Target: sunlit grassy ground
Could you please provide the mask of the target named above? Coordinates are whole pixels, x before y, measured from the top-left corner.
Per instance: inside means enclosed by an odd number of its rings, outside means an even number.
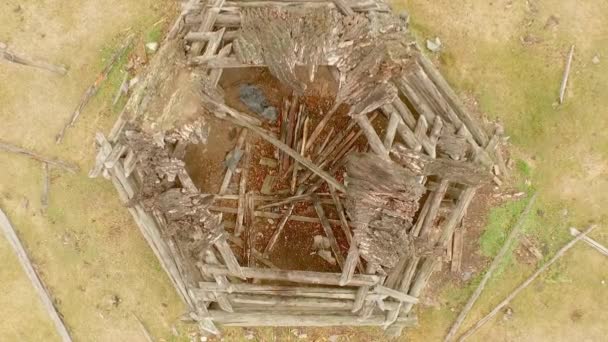
[[[173,340],[186,340],[187,329],[180,329],[181,337],[173,337],[170,329],[184,309],[166,277],[108,182],[85,177],[94,155],[93,136],[99,130],[107,132],[118,113],[110,102],[123,76],[116,70],[60,146],[54,145],[54,137],[69,116],[84,90],[92,83],[108,58],[130,28],[145,42],[158,40],[161,30],[153,24],[169,12],[156,1],[6,1],[0,4],[0,39],[21,52],[70,66],[69,75],[62,77],[0,62],[0,138],[76,162],[83,168],[77,176],[54,170],[48,217],[40,216],[41,167],[38,163],[0,152],[0,207],[9,215],[40,273],[53,294],[70,330],[77,341],[135,341],[144,340],[132,313],[139,315],[155,337]],[[484,1],[411,0],[394,3],[397,9],[407,8],[412,16],[412,27],[421,40],[439,35],[445,48],[437,58],[439,66],[458,92],[490,119],[502,121],[512,143],[509,147],[515,161],[512,185],[528,192],[537,190],[541,193],[536,209],[528,219],[524,230],[540,242],[545,259],[568,240],[567,227],[574,225],[582,229],[591,221],[606,224],[603,208],[607,202],[608,120],[605,112],[608,104],[608,3],[600,1]],[[501,314],[475,336],[474,340],[603,340],[608,334],[607,316],[608,298],[608,259],[583,245],[578,245],[512,303],[513,317],[505,321]],[[53,329],[5,241],[0,238],[0,258],[4,261],[0,270],[0,341],[35,341],[55,339]],[[479,275],[463,288],[448,286],[443,290],[439,308],[420,308],[420,328],[409,330],[402,340],[431,341],[440,339],[479,279]],[[465,325],[472,324],[515,287],[537,266],[520,264],[515,257],[510,257],[489,285]],[[525,205],[525,199],[494,210],[489,217],[488,228],[480,242],[480,253],[490,257],[498,251],[510,226]],[[340,335],[342,341],[384,341],[379,329],[297,329],[311,340],[324,341],[331,335]],[[558,89],[569,45],[576,44],[576,53],[565,105],[557,106]],[[297,341],[292,329],[259,329],[252,332],[258,341]],[[228,329],[224,341],[245,341],[244,332],[239,329]],[[608,245],[608,228],[602,227],[592,237]],[[559,18],[559,25],[545,27],[551,14]],[[595,54],[600,56],[600,64],[590,62]],[[522,46],[521,38],[537,43]],[[118,305],[112,303],[115,295],[122,299]]]

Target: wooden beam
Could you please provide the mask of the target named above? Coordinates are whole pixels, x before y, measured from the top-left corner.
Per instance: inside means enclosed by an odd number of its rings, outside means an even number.
[[[342,254],[339,246],[336,239],[331,226],[326,216],[323,208],[317,196],[313,194],[312,196],[312,200],[314,208],[320,220],[322,226],[324,230],[326,236],[329,240],[330,246],[335,256],[340,269],[342,269],[344,264],[344,258]]]
[[[388,158],[388,151],[383,144],[382,140],[378,136],[375,130],[366,115],[356,115],[354,118],[366,137],[371,148],[376,154],[385,158]]]
[[[356,316],[346,314],[344,315],[326,315],[286,314],[276,314],[266,311],[260,311],[240,312],[232,314],[217,310],[209,310],[210,314],[213,320],[225,326],[239,326],[243,327],[248,326],[254,327],[259,326],[298,326],[302,327],[306,326],[319,327],[342,326],[379,326],[383,324],[385,320],[385,315],[375,315],[363,320]],[[409,317],[399,318],[399,322],[407,326],[413,326],[417,324],[417,319]]]
[[[0,42],[0,60],[6,60],[6,61],[31,67],[42,69],[56,73],[60,75],[64,75],[67,73],[67,69],[61,65],[54,65],[44,61],[35,60],[25,56],[21,55],[9,50],[7,44]]]
[[[607,248],[601,244],[591,238],[587,236],[585,236],[584,238],[583,236],[583,241],[600,252],[602,254],[606,256],[608,256],[608,248]],[[582,233],[575,228],[571,226],[570,231],[571,235],[575,237],[581,234]]]
[[[293,271],[262,269],[257,269],[245,267],[241,267],[242,271],[246,278],[252,278],[264,280],[272,280],[311,284],[334,285],[338,285],[341,274],[337,273],[302,271]],[[365,275],[355,274],[349,286],[372,286],[377,284],[380,280],[379,276],[371,275]],[[204,265],[203,267],[205,272],[214,275],[223,275],[230,276],[234,275],[225,267],[212,265]]]
[[[0,208],[0,229],[14,251],[17,258],[21,266],[25,272],[40,299],[45,310],[53,322],[53,323],[58,334],[64,342],[71,342],[72,339],[58,311],[54,305],[50,295],[35,270],[29,258],[25,249],[21,243],[14,229],[5,213]]]
[[[279,296],[296,297],[319,298],[339,299],[354,300],[356,295],[356,289],[349,287],[322,287],[300,286],[275,285],[265,284],[236,283],[232,285],[231,293],[241,293]],[[214,282],[200,282],[198,289],[191,290],[196,293],[201,292],[228,292],[228,290],[220,287]],[[368,300],[375,300],[383,296],[376,294],[372,294],[365,299]]]

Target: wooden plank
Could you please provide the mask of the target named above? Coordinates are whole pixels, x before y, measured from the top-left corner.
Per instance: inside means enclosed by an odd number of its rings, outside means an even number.
[[[385,147],[382,141],[378,136],[375,130],[366,115],[356,115],[354,118],[366,137],[370,146],[375,153],[383,157],[388,158],[388,151]]]
[[[288,218],[288,221],[295,221],[313,223],[320,223],[319,217],[311,217],[291,214]],[[259,217],[275,219],[280,219],[284,216],[282,214],[270,212],[260,211],[254,211],[255,217]],[[226,207],[210,206],[208,210],[232,214],[237,214],[237,208]],[[332,224],[340,225],[340,220],[329,219],[328,221]]]
[[[79,171],[79,167],[73,163],[45,156],[38,153],[4,141],[0,140],[0,150],[12,153],[23,155],[43,163],[60,168],[72,173],[76,173]]]
[[[570,49],[567,61],[562,80],[560,88],[559,99],[559,103],[563,105],[566,90],[568,82],[571,66],[573,58],[574,50],[575,46],[573,44]]]
[[[217,87],[223,73],[223,69],[214,69],[210,71],[209,76],[209,84],[213,86],[213,87]],[[219,58],[220,57],[225,57],[229,55],[231,53],[232,49],[232,44],[228,44],[223,47],[222,47],[218,53]],[[224,37],[227,36],[225,32]]]
[[[608,256],[608,248],[607,248],[601,244],[591,238],[587,236],[586,236],[582,238],[585,243],[586,243],[600,252],[606,256]],[[581,234],[576,228],[572,227],[570,229],[570,234],[575,237]]]
[[[424,219],[419,231],[414,231],[415,235],[427,238],[439,212],[440,207],[443,200],[447,191],[449,185],[449,181],[445,180],[441,180],[439,187],[432,195],[428,200],[430,200],[428,211]]]
[[[266,258],[263,255],[263,254],[258,251],[254,248],[251,248],[251,253],[252,257],[256,259],[259,262],[270,268],[279,268],[271,262]],[[240,248],[245,249],[245,245],[243,240],[238,237],[236,237],[233,235],[228,233],[227,236],[228,240]]]
[[[295,203],[292,203],[285,212],[284,212],[278,225],[265,248],[264,255],[271,253],[274,248],[286,225],[287,221],[291,218],[293,211],[295,208]]]
[[[284,308],[315,308],[318,310],[348,310],[352,305],[352,300],[318,298],[286,297],[256,294],[257,295],[241,294],[232,294],[228,296],[233,303],[244,304],[259,306],[261,310],[265,306],[271,306],[283,309]]]
[[[338,9],[346,16],[352,16],[355,14],[352,8],[347,4],[345,0],[333,0],[333,2]]]
[[[341,274],[338,273],[303,271],[293,271],[262,269],[256,269],[245,267],[241,267],[242,271],[246,278],[254,278],[264,280],[272,280],[311,284],[338,285]],[[372,286],[377,284],[380,280],[379,276],[371,275],[367,275],[355,274],[349,286]],[[229,276],[233,275],[226,267],[211,265],[203,265],[204,272],[214,275],[224,275]]]
[[[452,325],[444,339],[444,341],[453,341],[457,332],[475,303],[483,291],[487,283],[495,271],[503,261],[504,257],[509,251],[513,243],[518,236],[529,213],[535,203],[538,194],[534,194],[526,206],[515,225],[511,230],[500,250],[493,260],[490,266],[475,290],[468,300]]]
[[[64,342],[71,342],[72,339],[58,311],[54,305],[50,295],[35,270],[29,258],[25,249],[21,243],[14,229],[5,213],[0,208],[0,229],[14,251],[17,258],[20,264],[34,288],[34,289],[41,301],[43,306],[53,323],[58,334]]]
[[[234,312],[231,301],[228,298],[226,294],[222,292],[217,292],[219,293],[214,293],[215,300],[218,304],[222,310],[229,312]],[[219,287],[227,290],[227,292],[232,292],[232,286],[226,275],[213,275],[213,277],[216,281],[216,283]],[[209,264],[216,265],[220,265],[219,261],[212,249],[205,250],[205,262]],[[196,265],[200,268],[200,264]]]
[[[215,246],[220,253],[227,267],[233,275],[235,275],[243,279],[246,279],[239,264],[235,256],[230,247],[224,238],[220,238],[215,244]]]
[[[67,69],[61,65],[56,65],[49,63],[45,61],[35,60],[31,58],[14,52],[9,50],[6,43],[0,42],[0,60],[6,60],[6,61],[31,67],[37,68],[49,71],[56,73],[60,75],[64,75],[67,73]]]
[[[285,327],[292,326],[298,326],[303,327],[307,326],[316,327],[345,326],[381,326],[385,320],[385,315],[375,315],[361,321],[357,316],[349,315],[312,315],[300,314],[296,315],[282,314],[276,314],[266,311],[260,311],[240,312],[231,314],[218,310],[210,310],[210,314],[213,318],[213,320],[225,326],[239,326],[244,327],[249,326],[253,327],[258,326],[281,326]],[[398,321],[406,326],[413,326],[417,324],[416,318],[407,317],[401,318]]]
[[[452,106],[452,108],[469,131],[480,146],[485,146],[489,140],[487,134],[483,129],[464,108],[462,103],[454,91],[428,58],[423,54],[419,54],[418,62],[426,74],[445,97],[446,101]]]
[[[463,251],[464,243],[464,236],[465,230],[462,226],[454,231],[454,235],[452,239],[452,254],[451,265],[450,265],[452,273],[460,273],[461,269]]]
[[[225,194],[227,190],[234,172],[229,168],[227,168],[225,175],[224,175],[222,183],[218,192],[219,196]],[[243,149],[243,148],[247,134],[247,129],[243,128],[239,131],[239,136],[238,136],[236,145],[233,151],[239,149]]]
[[[390,150],[394,141],[398,125],[400,123],[401,119],[396,112],[392,112],[390,116],[389,122],[387,126],[383,142],[383,144],[386,150]]]
[[[342,254],[334,234],[331,226],[326,216],[323,208],[317,196],[313,194],[312,199],[314,208],[320,220],[322,226],[324,230],[325,234],[329,240],[330,246],[336,258],[337,263],[342,270],[344,263],[344,258]]]
[[[249,143],[245,143],[245,150],[243,155],[241,161],[239,188],[239,197],[238,204],[236,225],[235,230],[235,236],[239,237],[242,233],[244,228],[243,223],[245,212],[246,202],[247,182],[248,180],[249,160],[251,152],[251,146]]]
[[[470,336],[486,323],[506,306],[523,290],[528,286],[541,274],[545,271],[558,260],[571,248],[580,240],[582,239],[594,230],[597,226],[593,225],[565,245],[547,262],[521,284],[501,302],[489,313],[463,334],[457,341],[463,341]]]
[[[415,297],[409,295],[400,291],[395,290],[381,285],[376,285],[373,290],[375,292],[379,294],[388,296],[398,300],[398,301],[411,303],[416,305],[419,301],[419,299]]]
[[[356,289],[349,287],[325,287],[293,286],[262,284],[233,283],[231,293],[240,293],[268,295],[294,297],[319,298],[337,299],[354,300],[356,295]],[[219,287],[215,282],[199,282],[199,289],[193,289],[194,293],[205,292],[228,292],[227,289]],[[372,292],[365,300],[374,300],[383,297]]]

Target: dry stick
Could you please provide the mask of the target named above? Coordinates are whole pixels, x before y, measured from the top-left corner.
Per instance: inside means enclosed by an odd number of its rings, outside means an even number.
[[[560,249],[553,257],[553,258],[546,263],[527,279],[510,294],[487,315],[476,323],[473,327],[468,330],[460,337],[458,341],[463,341],[475,332],[493,317],[522,291],[528,286],[542,273],[560,258],[566,252],[576,244],[580,240],[586,236],[598,226],[594,225],[583,232]]]
[[[48,164],[50,166],[55,166],[63,169],[72,173],[79,171],[79,167],[75,164],[69,162],[47,157],[32,151],[0,140],[0,150],[23,155],[44,163]]]
[[[48,164],[49,163],[43,163],[43,189],[41,197],[41,205],[42,211],[44,214],[47,212],[49,200],[50,178],[50,168]]]
[[[461,311],[443,341],[452,341],[468,314],[483,291],[487,283],[492,276],[493,273],[502,262],[505,256],[516,238],[518,237],[522,227],[530,211],[534,205],[537,197],[536,192],[529,201],[527,205],[509,234],[500,250],[493,260],[481,281]]]
[[[338,108],[340,104],[336,104],[321,120],[310,135],[309,140],[306,145],[305,150],[308,150],[316,140],[327,124],[330,119]]]
[[[113,101],[111,105],[116,106],[122,95],[127,93],[128,91],[129,73],[125,71],[125,74],[121,83],[117,91]]]
[[[564,98],[567,85],[569,77],[574,50],[574,45],[572,45],[570,49],[570,50],[565,70],[563,76],[560,89],[559,100],[560,105],[564,102]]]
[[[225,194],[229,185],[231,178],[232,178],[233,172],[230,168],[227,168],[226,172],[223,179],[220,189],[218,193],[220,195]],[[246,137],[247,133],[247,129],[243,128],[242,128],[239,134],[236,145],[235,149],[242,149],[245,142]]]
[[[126,41],[117,52],[115,52],[104,69],[98,76],[94,83],[87,89],[69,120],[60,131],[56,137],[56,143],[61,143],[67,129],[75,124],[76,121],[82,112],[84,108],[98,91],[101,85],[107,78],[107,77],[112,70],[114,66],[127,51],[132,44],[134,37],[133,35],[129,35],[126,40]]]
[[[291,216],[295,208],[295,203],[292,203],[283,215],[280,222],[268,243],[264,251],[264,255],[268,255],[274,248],[279,238],[285,227],[288,220],[293,219]],[[297,195],[301,195],[303,191],[302,187],[298,189]]]
[[[65,75],[67,73],[67,69],[63,66],[59,65],[55,65],[42,61],[37,61],[21,55],[19,55],[7,49],[7,44],[0,42],[0,58],[8,61],[14,63],[37,68],[42,69],[56,73],[61,75]]]
[[[21,265],[37,293],[41,300],[44,307],[52,320],[59,335],[64,342],[71,342],[72,340],[70,335],[56,308],[55,308],[48,292],[35,270],[30,260],[13,227],[4,212],[0,208],[0,228],[14,251]]]
[[[583,241],[600,252],[606,256],[608,256],[608,248],[607,248],[593,239],[586,236],[583,239]],[[577,237],[580,233],[580,231],[573,227],[571,227],[570,230],[571,235]]]

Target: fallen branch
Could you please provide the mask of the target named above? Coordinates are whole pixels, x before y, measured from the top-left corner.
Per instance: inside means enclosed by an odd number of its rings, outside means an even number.
[[[67,73],[67,69],[63,66],[59,65],[55,65],[42,61],[37,61],[10,51],[5,43],[0,42],[0,58],[8,61],[14,63],[37,68],[42,69],[56,73],[61,75],[65,75]]]
[[[47,157],[32,151],[6,142],[0,141],[0,150],[23,155],[49,165],[55,166],[63,169],[72,173],[75,173],[79,171],[79,167],[75,164],[69,162]]]
[[[129,35],[126,41],[122,46],[110,59],[108,63],[101,73],[98,76],[94,83],[86,90],[74,112],[72,114],[69,120],[60,131],[56,137],[56,143],[61,143],[65,134],[65,131],[74,124],[82,112],[84,108],[98,91],[101,85],[104,82],[116,63],[126,52],[130,47],[134,39],[134,35]]]
[[[0,208],[0,228],[14,251],[21,265],[41,300],[44,307],[54,324],[58,334],[64,342],[71,342],[72,340],[70,335],[60,315],[54,305],[50,296],[38,275],[34,269],[32,264],[26,252],[8,218]]]
[[[559,100],[560,105],[564,102],[564,98],[567,85],[569,77],[574,50],[574,45],[572,45],[570,49],[570,50],[565,70],[563,76],[561,85],[560,89]]]
[[[49,163],[43,163],[43,189],[41,197],[41,206],[43,214],[46,214],[48,207],[49,198],[50,182],[50,168],[48,164]]]
[[[561,248],[553,257],[553,258],[546,263],[527,279],[510,294],[488,314],[480,320],[471,328],[462,335],[458,341],[463,341],[477,331],[482,326],[486,323],[493,317],[512,300],[524,289],[528,286],[542,273],[558,260],[562,255],[576,244],[580,240],[586,236],[598,226],[593,225]]]
[[[506,239],[498,254],[496,255],[481,281],[467,302],[451,327],[448,333],[444,339],[444,341],[452,341],[473,306],[483,291],[487,283],[492,276],[494,272],[502,262],[505,256],[510,249],[514,240],[518,237],[524,222],[527,217],[537,198],[537,194],[534,194],[530,200]]]

